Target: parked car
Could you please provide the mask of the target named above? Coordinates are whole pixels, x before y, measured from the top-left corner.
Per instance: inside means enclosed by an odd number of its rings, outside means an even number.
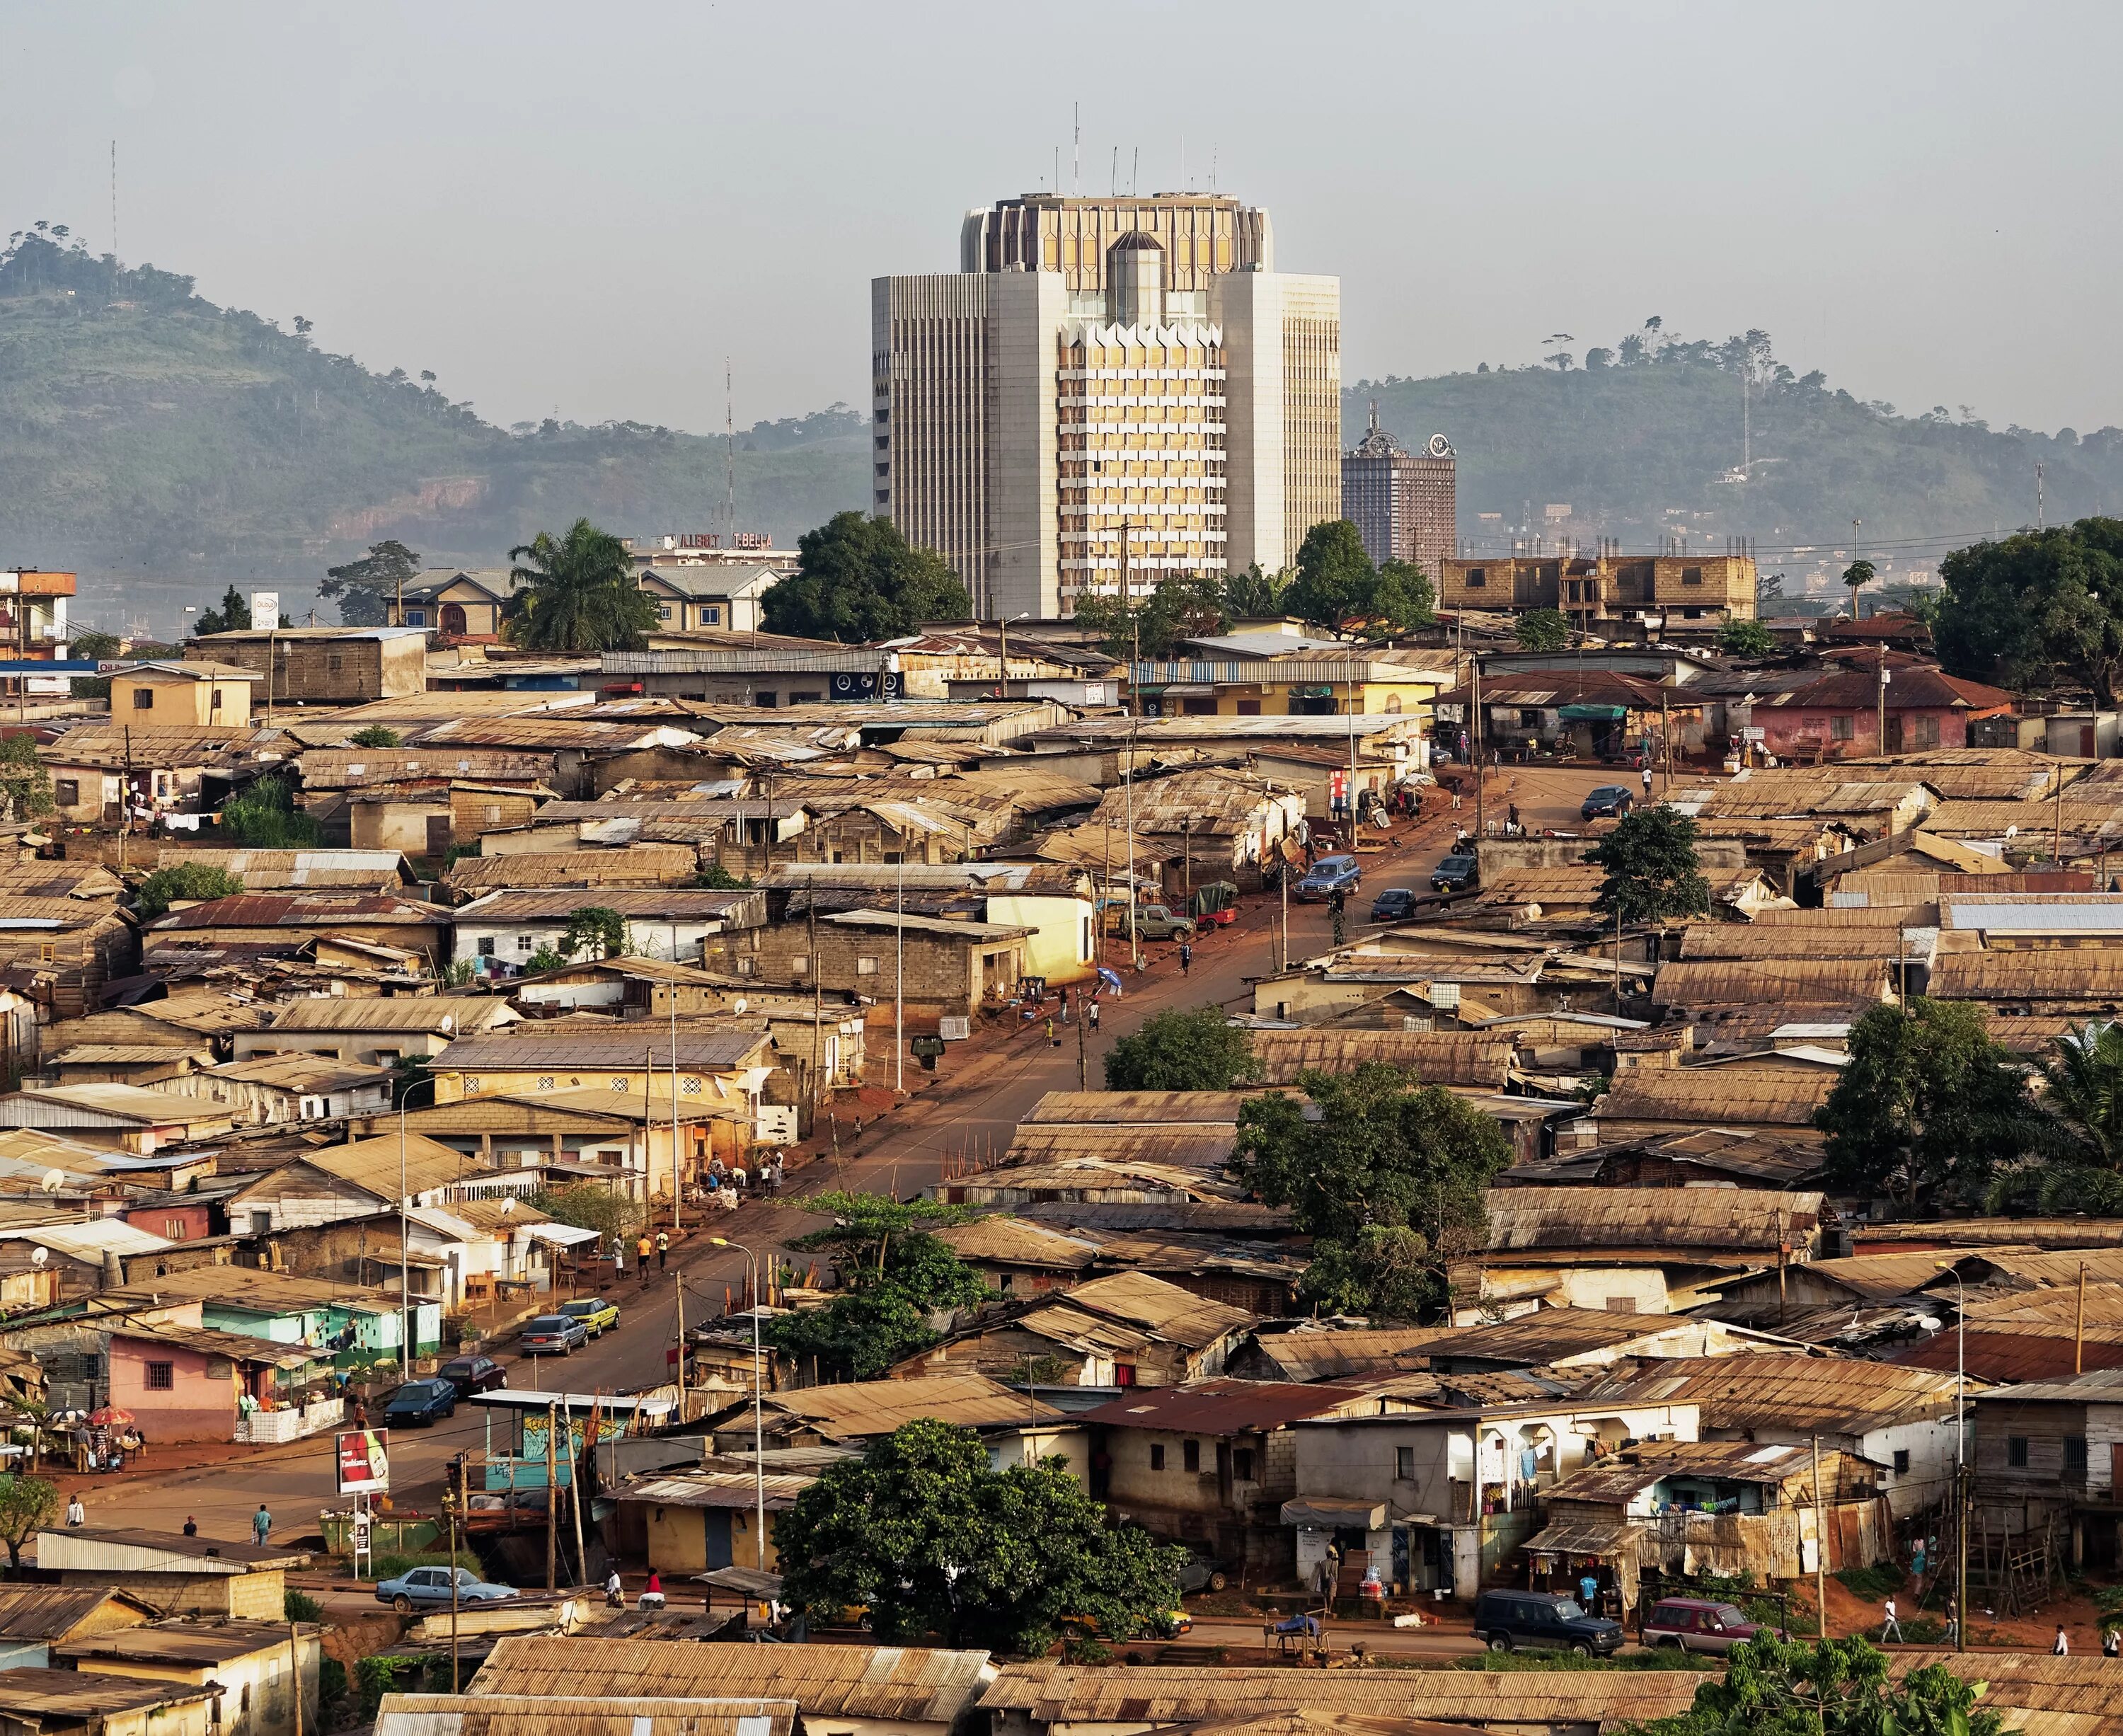
[[[484,1355],[471,1354],[453,1358],[438,1369],[438,1378],[452,1383],[461,1398],[479,1392],[507,1387],[507,1372],[499,1363]]]
[[[1722,1654],[1764,1632],[1787,1638],[1783,1630],[1750,1621],[1739,1608],[1731,1603],[1712,1600],[1671,1598],[1660,1600],[1644,1618],[1640,1640],[1646,1647],[1670,1646],[1685,1652]]]
[[[453,1414],[459,1394],[455,1382],[448,1379],[434,1378],[405,1382],[396,1390],[385,1407],[382,1420],[386,1427],[428,1426]]]
[[[621,1311],[616,1305],[600,1297],[573,1299],[563,1303],[558,1312],[582,1322],[591,1339],[596,1339],[620,1323]]]
[[[1380,892],[1374,899],[1370,913],[1370,920],[1374,922],[1401,921],[1413,914],[1417,898],[1415,889],[1408,888],[1389,888]]]
[[[1610,785],[1596,787],[1586,795],[1581,807],[1581,819],[1587,820],[1605,816],[1624,817],[1631,810],[1635,800],[1634,794],[1626,786]]]
[[[1431,885],[1433,891],[1449,893],[1473,889],[1479,883],[1478,859],[1474,855],[1454,853],[1444,856],[1432,870]]]
[[[396,1578],[378,1583],[374,1591],[377,1598],[401,1613],[409,1613],[418,1608],[448,1607],[452,1601],[451,1575],[454,1570],[456,1583],[454,1595],[457,1605],[514,1600],[521,1595],[516,1588],[481,1581],[466,1568],[417,1567]]]
[[[1220,1564],[1211,1555],[1195,1549],[1190,1551],[1179,1569],[1179,1581],[1183,1593],[1204,1591],[1216,1593],[1223,1591],[1228,1584],[1227,1578]]]
[[[1134,924],[1138,937],[1151,940],[1192,940],[1197,932],[1197,924],[1186,915],[1177,913],[1162,903],[1143,903],[1134,908]],[[1104,930],[1108,934],[1128,938],[1130,909],[1125,898],[1109,901],[1104,908]]]
[[[1236,921],[1239,888],[1230,881],[1220,881],[1206,884],[1194,892],[1191,913],[1198,924],[1230,925]]]
[[[526,1323],[519,1335],[519,1344],[525,1352],[534,1356],[544,1354],[567,1354],[588,1342],[588,1330],[579,1319],[564,1313],[538,1316]]]
[[[1324,899],[1337,891],[1349,893],[1361,889],[1361,866],[1354,856],[1338,855],[1320,857],[1297,884],[1294,892],[1300,899]]]
[[[1510,1652],[1520,1646],[1567,1650],[1581,1656],[1606,1656],[1619,1649],[1625,1637],[1623,1628],[1612,1620],[1587,1615],[1573,1598],[1566,1595],[1524,1591],[1484,1591],[1478,1599],[1474,1620],[1474,1635],[1494,1651]]]

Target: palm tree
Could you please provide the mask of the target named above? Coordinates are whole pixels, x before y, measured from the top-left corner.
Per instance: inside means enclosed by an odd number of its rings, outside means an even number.
[[[2053,1044],[2053,1058],[2044,1064],[2045,1098],[2052,1121],[2056,1155],[2078,1164],[2110,1171],[2123,1170],[2123,1024],[2090,1021],[2075,1030],[2067,1030]]]
[[[641,648],[658,618],[655,603],[635,584],[630,554],[619,539],[579,518],[560,540],[542,531],[529,543],[510,550],[511,577],[516,587],[504,609],[504,631],[511,641],[528,649],[571,655]]]

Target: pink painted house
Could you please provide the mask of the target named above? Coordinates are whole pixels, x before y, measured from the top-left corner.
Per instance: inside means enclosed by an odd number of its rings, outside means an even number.
[[[1886,659],[1886,741],[1879,739],[1880,671],[1868,657],[1864,666],[1825,673],[1803,687],[1727,706],[1735,729],[1750,725],[1764,731],[1761,746],[1780,759],[1804,764],[1825,760],[1968,745],[1971,721],[2013,712],[2015,696],[1999,689],[1947,675],[1933,665],[1897,662],[1891,653]]]

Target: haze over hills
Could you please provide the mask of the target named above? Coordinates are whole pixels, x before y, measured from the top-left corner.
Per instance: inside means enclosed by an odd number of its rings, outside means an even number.
[[[508,546],[584,514],[623,535],[724,528],[728,472],[724,439],[631,423],[494,426],[402,369],[381,374],[251,312],[214,306],[180,274],[93,257],[58,232],[26,236],[0,256],[0,561],[80,571],[84,624],[173,626],[180,603],[213,601],[227,581],[275,580],[298,617],[322,571],[385,536],[405,540],[431,564],[498,565]],[[1839,542],[1859,517],[1868,551],[1900,542],[1918,556],[2035,518],[2034,466],[2042,463],[2050,522],[2123,504],[2123,431],[1995,431],[1943,408],[1907,417],[1778,363],[1762,333],[1722,343],[1685,342],[1654,329],[1586,354],[1584,366],[1544,365],[1353,384],[1345,393],[1344,430],[1355,439],[1375,397],[1382,424],[1413,447],[1441,430],[1459,451],[1460,534],[1494,547],[1527,519],[1551,535],[1617,537],[1635,547],[1675,533],[1711,545],[1727,535],[1757,537],[1768,569],[1791,547]],[[736,527],[771,532],[778,545],[869,496],[867,416],[838,406],[744,430],[735,440]],[[1746,379],[1752,462],[1742,481],[1741,381]],[[1569,504],[1570,518],[1548,524],[1549,504]]]

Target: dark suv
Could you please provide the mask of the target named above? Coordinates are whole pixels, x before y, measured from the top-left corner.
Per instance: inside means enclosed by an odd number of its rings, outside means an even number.
[[[1610,1620],[1586,1615],[1574,1599],[1566,1595],[1524,1591],[1491,1590],[1480,1594],[1474,1616],[1474,1634],[1493,1651],[1509,1652],[1520,1646],[1570,1651],[1582,1657],[1608,1656],[1619,1649],[1625,1637],[1622,1626]]]
[[[1627,786],[1609,785],[1595,788],[1585,797],[1581,807],[1581,819],[1586,820],[1610,815],[1618,818],[1625,817],[1633,806],[1635,797]]]

